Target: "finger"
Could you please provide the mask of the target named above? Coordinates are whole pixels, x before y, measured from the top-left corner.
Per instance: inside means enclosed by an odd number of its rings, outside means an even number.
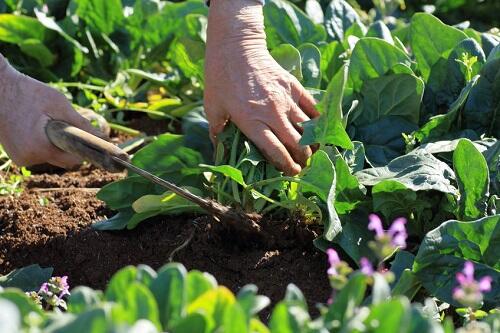
[[[223,131],[228,122],[228,118],[224,112],[218,112],[214,110],[207,108],[206,111],[207,119],[209,123],[209,131],[211,140],[215,143],[216,141],[217,136]]]
[[[297,106],[298,105],[293,104],[290,111],[289,117],[290,121],[298,132],[302,134],[303,130],[302,126],[300,124],[309,120],[311,119]]]
[[[47,154],[47,163],[63,168],[68,169],[73,169],[81,165],[82,161],[78,156],[66,153],[56,148],[51,147],[49,152]]]
[[[45,133],[45,127],[50,118],[46,117],[42,117],[34,128],[34,138],[37,138],[39,145],[37,150],[30,153],[31,157],[30,163],[31,165],[45,162],[56,166],[68,169],[73,168],[81,164],[81,159],[77,156],[67,153],[53,145],[47,137]]]
[[[47,113],[52,119],[66,122],[67,123],[78,128],[105,140],[109,140],[109,138],[103,133],[92,125],[91,122],[80,114],[72,107],[70,102],[61,94],[57,93],[54,98],[53,108]]]
[[[296,80],[294,80],[291,87],[292,91],[293,100],[297,101],[298,106],[311,118],[319,117],[319,113],[316,108],[316,104],[317,104],[315,100],[307,90]]]
[[[268,126],[262,123],[258,123],[254,126],[248,123],[243,126],[239,126],[242,131],[259,149],[266,159],[272,163],[276,168],[282,171],[286,175],[292,176],[298,174],[301,170],[301,166],[295,162],[287,149]]]
[[[287,119],[279,124],[271,124],[271,128],[280,141],[281,141],[292,156],[295,162],[299,163],[303,168],[306,164],[308,159],[312,153],[311,149],[307,146],[304,146],[299,143],[301,138],[301,134],[297,131],[291,122]]]
[[[103,133],[98,129],[92,125],[90,121],[81,115],[77,112],[69,105],[66,107],[66,111],[62,119],[58,120],[63,120],[67,122],[67,123],[83,130],[96,136],[109,141],[109,137]]]

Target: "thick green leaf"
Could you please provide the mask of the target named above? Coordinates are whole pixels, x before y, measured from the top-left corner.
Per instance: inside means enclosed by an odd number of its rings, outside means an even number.
[[[74,0],[77,6],[76,14],[86,22],[88,26],[94,28],[96,32],[101,32],[105,34],[111,34],[115,29],[121,25],[124,19],[122,5],[120,0],[108,0],[104,1],[98,0]]]
[[[243,177],[241,170],[229,165],[225,165],[213,166],[209,165],[201,164],[201,167],[213,172],[222,174],[223,176],[227,177],[244,187],[248,186],[247,185],[244,180]]]
[[[341,222],[335,207],[336,193],[336,184],[337,178],[335,170],[332,164],[332,173],[333,177],[327,199],[328,218],[325,222],[325,226],[324,229],[323,236],[326,240],[331,241],[342,231],[342,227]]]
[[[492,277],[493,281],[500,281],[500,262],[498,258],[498,249],[500,245],[500,215],[494,215],[470,222],[448,221],[437,228],[428,233],[421,244],[414,263],[413,270],[421,281],[425,288],[442,301],[457,305],[452,296],[452,290],[457,284],[455,277],[456,273],[462,270],[466,259],[474,262],[476,279],[487,275]],[[494,282],[492,291],[484,294],[486,306],[490,307],[498,305],[500,301],[500,286]]]
[[[402,133],[408,134],[418,129],[417,125],[399,116],[387,116],[373,123],[358,127],[357,126],[354,138],[358,141],[363,142],[366,153],[366,158],[372,166],[386,166],[391,160],[404,154],[406,146]]]
[[[478,82],[479,76],[475,76],[462,90],[460,94],[450,107],[447,113],[442,115],[438,115],[432,118],[416,132],[414,134],[417,139],[421,142],[429,142],[442,137],[450,132],[450,131],[455,125],[456,120],[461,110],[469,95]]]
[[[126,290],[128,285],[136,281],[137,275],[137,268],[133,266],[126,266],[115,273],[109,282],[105,292],[105,299],[108,301],[118,301],[123,295],[123,291]]]
[[[119,304],[121,304],[126,313],[126,317],[129,324],[133,324],[140,319],[146,319],[150,321],[159,329],[161,329],[159,309],[158,305],[151,291],[143,285],[137,282],[134,282],[127,285],[126,289],[122,290],[123,295],[120,297]]]
[[[272,50],[271,53],[272,57],[279,63],[281,67],[293,75],[299,80],[303,79],[302,73],[301,60],[301,55],[298,49],[290,44],[282,44]]]
[[[445,24],[435,17],[430,14],[424,13],[417,13],[412,18],[410,28],[410,44],[417,61],[421,73],[425,81],[430,77],[431,69],[440,59],[447,59],[452,51],[458,43],[467,38],[467,35],[461,31]]]
[[[86,47],[80,44],[80,42],[75,39],[68,34],[63,29],[54,19],[56,18],[48,17],[46,13],[42,11],[35,8],[34,12],[38,20],[42,25],[48,29],[53,30],[60,34],[64,38],[84,53],[89,53],[89,49]]]
[[[184,317],[174,324],[174,325],[171,329],[171,333],[191,333],[196,332],[203,333],[207,333],[209,328],[208,320],[205,314],[199,313],[191,313]]]
[[[357,42],[352,52],[349,69],[349,77],[354,91],[360,91],[363,85],[367,80],[379,77],[385,75],[394,67],[399,64],[410,65],[410,59],[404,52],[395,46],[383,40],[376,38],[363,38]]]
[[[185,213],[204,212],[197,205],[186,199],[179,196],[171,191],[167,191],[161,195],[145,195],[135,201],[132,205],[132,207],[137,214],[142,214],[150,212],[158,212],[161,214],[171,214],[173,215]],[[195,188],[184,187],[192,193],[200,196],[203,193]]]
[[[334,166],[327,153],[323,150],[319,150],[311,156],[310,165],[304,171],[301,178],[304,182],[301,187],[302,192],[311,192],[317,195],[321,199],[326,202],[335,177],[335,173]]]
[[[301,64],[303,83],[303,87],[314,88],[320,88],[321,78],[321,54],[319,49],[315,45],[310,43],[302,44],[298,49],[301,56],[302,66]]]
[[[44,42],[47,30],[36,19],[22,15],[6,14],[0,14],[0,41],[8,43],[19,44],[23,43],[26,40],[33,39]]]
[[[316,43],[322,41],[326,38],[326,32],[322,25],[316,25],[305,13],[292,3],[282,0],[269,0],[264,8],[264,12],[266,31],[268,38],[268,45],[270,44],[271,48],[283,43],[291,44],[296,47],[306,42]]]
[[[340,59],[340,55],[345,52],[345,51],[341,43],[337,41],[333,41],[332,43],[320,45],[321,57],[321,71],[323,80],[329,82],[343,65],[343,59]]]
[[[398,217],[408,217],[412,216],[417,217],[421,215],[424,209],[432,208],[432,204],[426,201],[417,198],[417,193],[414,191],[409,189],[404,185],[394,180],[385,180],[375,185],[372,189],[373,209],[376,212],[381,212],[385,218],[391,220]]]
[[[256,315],[270,304],[270,300],[268,297],[259,295],[257,294],[258,290],[257,286],[251,284],[247,285],[240,289],[237,296],[237,301],[240,305],[244,311],[248,319]]]
[[[234,303],[227,308],[224,314],[223,325],[223,331],[229,333],[239,333],[248,331],[248,319],[243,309],[238,303]]]
[[[110,218],[98,221],[96,223],[92,224],[92,228],[96,230],[104,231],[115,230],[121,230],[126,228],[128,223],[134,215],[136,215],[132,208],[128,208],[120,211],[112,217]]]
[[[378,20],[373,23],[369,27],[366,33],[366,37],[374,37],[382,39],[391,44],[394,44],[394,40],[391,34],[391,32],[387,26],[383,21],[379,20]]]
[[[417,153],[413,152],[395,159],[384,167],[373,168],[364,170],[355,174],[362,185],[373,186],[385,180],[392,180],[397,181],[413,191],[434,190],[445,193],[456,194],[458,190],[450,183],[456,179],[453,170],[447,165],[440,161],[430,154],[423,152]]]
[[[299,306],[292,304],[288,304],[285,300],[276,305],[271,315],[269,323],[270,333],[299,333],[304,331],[306,323],[309,321],[309,315],[304,309]]]
[[[417,125],[420,117],[420,102],[421,104],[424,88],[424,84],[422,80],[414,75],[404,74],[394,74],[368,80],[363,85],[361,92],[363,97],[362,104],[362,108],[359,109],[360,115],[356,117],[354,123],[358,125],[363,125],[370,124],[379,120],[385,116],[400,116]]]
[[[335,208],[338,214],[343,215],[348,213],[357,207],[365,198],[364,188],[359,183],[356,177],[351,172],[346,162],[343,158],[339,157],[335,162],[336,180],[336,189]]]
[[[7,288],[17,288],[22,290],[26,292],[33,291],[38,291],[42,284],[48,281],[52,275],[53,271],[53,268],[41,268],[38,264],[34,264],[26,267],[17,269],[4,276],[0,276],[0,287]]]
[[[330,2],[326,9],[324,20],[324,24],[329,38],[330,39],[336,40],[341,42],[344,41],[346,31],[355,23],[361,23],[359,16],[356,12],[348,2],[343,0],[330,1]]]
[[[302,124],[304,131],[300,144],[305,145],[310,145],[315,143],[336,145],[346,149],[353,149],[352,143],[344,128],[342,117],[342,99],[347,77],[347,66],[343,66],[335,76],[329,85],[327,91],[318,107],[319,110],[322,111],[320,117],[306,122]]]
[[[168,330],[172,326],[184,315],[187,295],[185,286],[187,273],[185,267],[179,264],[172,263],[166,265],[158,271],[158,276],[151,284],[150,288],[158,304],[160,320],[163,328]]]
[[[459,207],[459,218],[466,220],[473,220],[482,217],[486,215],[487,203],[489,191],[489,175],[487,162],[484,157],[475,147],[472,142],[466,139],[462,139],[457,145],[453,155],[453,164],[460,192]]]
[[[22,52],[36,59],[42,67],[48,67],[54,64],[56,58],[46,46],[40,40],[34,39],[28,39],[18,44]]]
[[[206,292],[210,290],[214,290],[217,286],[217,282],[213,276],[207,273],[203,273],[196,270],[192,270],[187,274],[186,281],[186,288],[187,298],[186,300],[188,304],[192,302],[200,296]]]
[[[500,133],[500,45],[492,50],[485,64],[480,71],[481,76],[478,81],[476,86],[472,90],[464,108],[464,123],[465,127],[475,130],[477,133],[496,136]]]

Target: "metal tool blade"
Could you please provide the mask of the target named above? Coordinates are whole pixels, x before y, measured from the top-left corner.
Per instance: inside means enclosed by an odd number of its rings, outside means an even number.
[[[134,165],[129,162],[119,158],[120,157],[112,156],[110,157],[117,163],[121,165],[129,170],[134,172],[154,183],[161,186],[186,199],[198,205],[202,208],[206,208],[211,206],[207,200],[196,195],[187,190],[176,185],[175,184],[158,177],[151,173]]]

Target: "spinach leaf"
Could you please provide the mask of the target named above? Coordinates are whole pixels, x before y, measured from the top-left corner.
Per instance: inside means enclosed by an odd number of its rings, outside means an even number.
[[[473,220],[485,216],[486,212],[489,188],[489,179],[488,166],[484,157],[469,140],[462,139],[457,145],[453,155],[453,165],[460,191],[459,208],[459,218],[466,220]]]
[[[359,125],[364,125],[373,123],[385,116],[400,116],[415,124],[419,123],[420,105],[423,95],[424,85],[423,81],[414,75],[404,74],[394,74],[366,80],[360,92],[363,97],[361,106],[356,112],[361,113],[354,119],[354,124]]]
[[[105,1],[95,0],[74,0],[76,6],[76,14],[85,21],[88,26],[93,28],[96,32],[100,32],[104,34],[110,34],[123,23],[124,18],[122,4],[120,0],[109,0]]]
[[[500,281],[500,262],[498,258],[498,248],[500,244],[500,215],[494,215],[470,222],[448,221],[426,235],[418,251],[413,268],[424,287],[441,300],[454,305],[459,306],[452,297],[452,290],[457,284],[455,277],[457,272],[462,270],[465,261],[469,260],[474,262],[476,278],[488,275],[492,277],[493,281]],[[498,305],[500,301],[500,286],[494,282],[492,291],[484,294],[486,307],[490,308]]]
[[[302,80],[301,55],[298,49],[290,44],[282,44],[272,50],[271,53],[272,57],[279,63],[282,68],[286,70],[293,75],[299,80]]]
[[[350,63],[349,72],[350,86],[356,91],[360,91],[365,81],[384,75],[399,64],[410,66],[410,60],[407,54],[395,46],[383,40],[376,38],[367,37],[358,41],[352,52]]]
[[[347,30],[355,23],[362,24],[358,14],[356,12],[348,2],[343,0],[330,1],[327,7],[324,19],[324,24],[326,28],[326,31],[330,40],[336,40],[341,42],[345,40],[345,35]]]
[[[320,88],[321,80],[321,54],[319,49],[315,45],[310,43],[307,43],[300,46],[298,50],[299,50],[301,56],[302,68],[302,73],[303,83],[304,87],[315,88]]]
[[[413,191],[430,190],[436,190],[444,193],[457,194],[457,189],[450,183],[455,180],[455,175],[453,171],[450,167],[433,156],[425,152],[413,152],[397,158],[390,162],[387,166],[368,169],[358,172],[355,175],[361,183],[366,186],[373,186],[385,180],[392,180],[397,181]]]
[[[331,82],[321,102],[317,107],[322,113],[318,118],[306,122],[302,124],[304,131],[300,144],[305,145],[310,145],[315,143],[336,145],[348,149],[353,149],[352,142],[345,131],[342,119],[342,99],[347,77],[347,68],[345,65],[335,76]]]
[[[410,45],[417,61],[418,67],[425,81],[429,79],[433,66],[441,59],[447,59],[452,51],[458,43],[467,38],[466,34],[456,28],[447,25],[432,15],[424,13],[416,13],[412,18],[410,26]]]
[[[463,114],[464,118],[464,126],[474,130],[480,134],[493,135],[500,133],[500,46],[497,46],[489,55],[485,64],[481,69],[480,76],[476,86],[471,90],[470,95],[465,105]]]

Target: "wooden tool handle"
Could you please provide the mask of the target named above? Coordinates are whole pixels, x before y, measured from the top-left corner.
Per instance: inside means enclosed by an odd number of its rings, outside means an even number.
[[[123,160],[129,161],[129,155],[113,144],[76,127],[70,125],[62,121],[50,120],[45,128],[46,134],[52,144],[64,151],[76,155],[85,160],[99,167],[112,172],[119,172],[124,170],[124,167],[120,165],[110,157],[115,156]]]

